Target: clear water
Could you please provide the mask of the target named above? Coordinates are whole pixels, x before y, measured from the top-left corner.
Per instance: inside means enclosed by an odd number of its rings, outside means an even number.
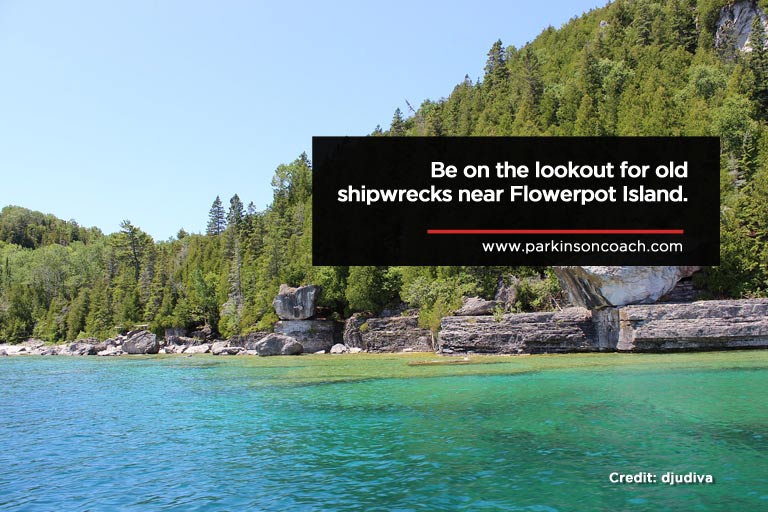
[[[539,511],[606,510],[768,510],[768,351],[668,355],[574,355],[479,359],[487,364],[456,366],[407,366],[409,361],[434,359],[431,355],[255,357],[0,358],[0,510],[364,510],[371,511],[504,510]],[[611,484],[607,476],[612,472],[693,472],[715,475],[715,485]]]

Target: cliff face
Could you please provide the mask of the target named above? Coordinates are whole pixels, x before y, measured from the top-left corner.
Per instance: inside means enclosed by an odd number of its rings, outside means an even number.
[[[664,352],[753,348],[768,348],[768,299],[705,301],[682,304],[633,305],[589,311],[583,308],[570,308],[554,313],[534,313],[506,315],[499,321],[490,316],[474,317],[447,317],[443,319],[439,339],[440,350],[447,353],[458,352],[493,353],[500,354],[616,351],[629,352]]]
[[[728,44],[732,44],[738,49],[744,51],[752,51],[749,42],[749,38],[753,21],[755,16],[759,16],[764,26],[768,31],[768,17],[755,1],[751,0],[745,0],[733,3],[722,8],[716,25],[715,46],[720,48]]]

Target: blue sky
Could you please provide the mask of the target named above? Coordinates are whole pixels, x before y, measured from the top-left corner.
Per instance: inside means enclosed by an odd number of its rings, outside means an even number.
[[[424,100],[447,96],[464,75],[480,78],[488,49],[496,39],[521,47],[549,25],[558,27],[572,17],[605,3],[595,0],[520,2],[498,1],[362,2],[358,1],[296,2],[160,0],[90,1],[1,0],[0,13],[0,205],[15,204],[114,232],[126,218],[160,240],[175,235],[181,226],[191,232],[204,231],[208,209],[217,194],[226,204],[233,193],[263,209],[271,200],[270,178],[278,164],[290,162],[304,151],[310,154],[312,135],[366,135],[379,124],[386,129],[397,106],[406,112],[406,99],[416,107]]]

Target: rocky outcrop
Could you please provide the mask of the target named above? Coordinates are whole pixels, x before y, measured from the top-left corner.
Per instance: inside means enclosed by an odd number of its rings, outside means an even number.
[[[303,353],[303,346],[294,338],[280,334],[269,334],[261,340],[255,345],[255,350],[259,356],[293,355],[297,355]]]
[[[127,339],[122,343],[122,350],[128,354],[157,354],[160,347],[156,335],[148,331],[129,332]]]
[[[462,297],[462,306],[454,312],[454,316],[473,316],[492,315],[495,309],[499,304],[500,302],[483,299],[479,297]]]
[[[367,318],[359,313],[349,318],[345,324],[344,331],[344,344],[351,348],[358,348],[370,352],[398,352],[408,349],[421,352],[434,351],[430,330],[418,327],[418,316],[414,315],[382,318]]]
[[[752,299],[748,300],[704,301],[687,304],[663,304],[644,306],[628,306],[620,309],[618,313],[620,327],[617,349],[621,351],[667,351],[712,350],[743,348],[768,348],[768,299]]]
[[[719,17],[716,23],[715,46],[720,48],[726,45],[733,45],[736,49],[744,51],[751,51],[749,37],[751,33],[753,20],[755,16],[759,16],[764,26],[768,31],[768,18],[763,10],[758,6],[756,1],[752,0],[741,0],[727,5],[721,9]]]
[[[213,344],[211,348],[211,353],[214,355],[237,355],[241,352],[246,350],[245,348],[237,346],[230,346],[228,342],[224,341],[220,341]]]
[[[442,319],[439,337],[440,350],[447,353],[457,352],[493,353],[500,354],[580,352],[601,350],[597,338],[597,333],[590,310],[575,307],[556,312],[509,314],[505,314],[499,322],[491,316],[477,317],[465,317],[451,316]]]
[[[274,326],[274,332],[280,334],[292,337],[302,344],[305,353],[313,353],[322,350],[329,351],[333,345],[342,341],[342,325],[338,322],[330,320],[284,320],[277,322]]]
[[[119,356],[125,354],[122,350],[116,346],[112,345],[108,345],[104,350],[98,351],[96,355],[104,357],[107,356]]]
[[[670,292],[681,278],[688,277],[701,268],[693,266],[565,266],[553,268],[573,305],[593,309],[622,306],[632,304],[651,304]]]
[[[212,346],[206,343],[202,344],[186,347],[183,351],[184,354],[204,354],[209,352]]]
[[[94,355],[97,353],[95,344],[84,341],[76,341],[69,346],[69,355],[81,356],[88,355]]]
[[[271,332],[266,331],[256,331],[243,335],[238,335],[231,337],[228,341],[229,346],[236,346],[244,348],[247,351],[251,351],[255,350],[255,345]]]
[[[276,297],[273,301],[273,306],[278,316],[282,320],[305,320],[314,316],[316,307],[316,297],[320,288],[314,285],[303,286],[296,288],[290,287],[286,284],[282,284]]]

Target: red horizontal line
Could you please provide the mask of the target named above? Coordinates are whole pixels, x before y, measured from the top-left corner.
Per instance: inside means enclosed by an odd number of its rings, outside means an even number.
[[[427,235],[684,235],[684,229],[427,229]]]

